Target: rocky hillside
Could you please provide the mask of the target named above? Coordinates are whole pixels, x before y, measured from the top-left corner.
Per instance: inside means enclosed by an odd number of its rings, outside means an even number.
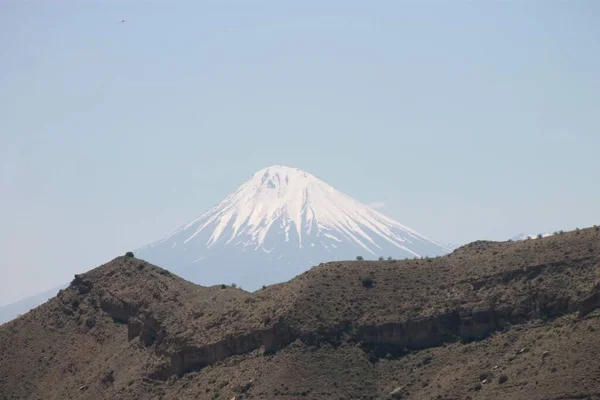
[[[515,242],[474,242],[440,258],[403,261],[361,261],[324,263],[288,282],[249,293],[229,286],[200,287],[134,257],[121,257],[80,276],[49,302],[0,328],[0,399],[400,399],[600,399],[600,231],[593,228],[531,241]]]

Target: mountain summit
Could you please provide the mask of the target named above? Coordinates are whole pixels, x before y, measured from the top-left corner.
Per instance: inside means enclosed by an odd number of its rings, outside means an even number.
[[[186,278],[204,285],[235,282],[245,285],[249,289],[256,289],[263,284],[286,280],[320,262],[354,258],[359,254],[366,258],[389,257],[402,258],[440,255],[450,252],[447,248],[344,194],[312,175],[299,169],[276,165],[260,170],[234,192],[196,219],[159,241],[137,250],[135,255],[174,271]]]

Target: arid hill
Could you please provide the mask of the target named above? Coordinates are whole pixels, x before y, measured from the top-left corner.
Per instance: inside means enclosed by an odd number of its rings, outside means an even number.
[[[229,286],[200,287],[134,257],[121,257],[75,278],[69,287],[45,304],[0,328],[0,399],[348,399],[600,399],[600,230],[592,228],[545,238],[520,242],[474,242],[440,258],[402,261],[331,262],[316,267],[290,281],[251,293]]]

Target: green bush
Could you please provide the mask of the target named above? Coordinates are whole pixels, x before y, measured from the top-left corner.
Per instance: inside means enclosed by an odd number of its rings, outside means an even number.
[[[491,374],[490,371],[482,371],[479,375],[479,380],[482,381],[486,380],[486,379],[490,378]]]
[[[133,252],[130,251],[126,253],[125,256],[126,257],[131,258],[135,257],[134,256]]]
[[[507,382],[508,378],[509,377],[505,374],[501,374],[498,378],[498,382],[499,384],[503,384],[503,383]]]
[[[361,256],[357,256],[356,259],[358,261],[362,261],[365,259]]]

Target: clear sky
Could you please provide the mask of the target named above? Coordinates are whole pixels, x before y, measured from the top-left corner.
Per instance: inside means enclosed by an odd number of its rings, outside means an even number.
[[[4,0],[0,2],[0,294],[0,306],[71,280],[73,273],[84,271],[127,251],[161,238],[215,204],[260,168],[277,163],[302,168],[361,201],[384,203],[382,212],[440,242],[464,243],[478,239],[504,240],[521,232],[535,233],[600,224],[600,1],[298,1],[173,1],[109,0],[87,1]]]

